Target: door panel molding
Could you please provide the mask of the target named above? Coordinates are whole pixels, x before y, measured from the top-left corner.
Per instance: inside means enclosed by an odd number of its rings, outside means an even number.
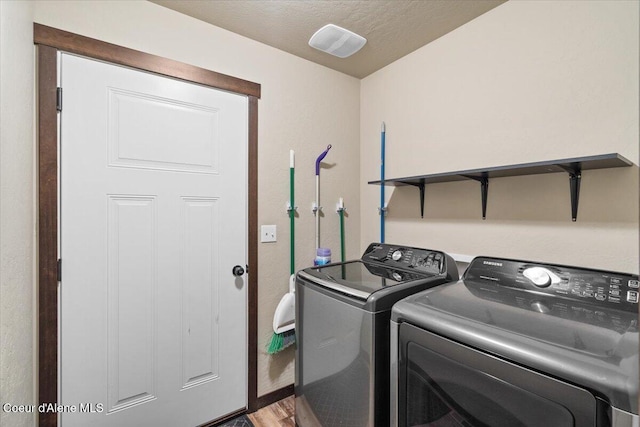
[[[157,339],[157,319],[153,314],[157,307],[157,201],[155,196],[109,195],[107,199],[107,251],[110,261],[107,267],[107,364],[108,368],[106,413],[115,412],[156,398],[156,379],[157,375],[155,343]],[[137,283],[138,292],[128,294],[128,298],[121,297],[131,283]],[[144,313],[142,322],[131,323],[128,318],[139,312]],[[130,245],[133,239],[139,242],[139,246]],[[136,339],[132,340],[132,334]]]
[[[58,125],[56,105],[57,73],[57,51],[73,53],[107,62],[232,92],[248,96],[248,234],[247,251],[249,271],[247,304],[248,316],[248,389],[247,403],[249,412],[258,409],[259,401],[257,394],[257,320],[258,230],[257,226],[258,202],[258,102],[261,85],[169,59],[123,47],[34,23],[34,42],[37,46],[38,133],[38,345],[38,403],[58,403],[58,192],[58,158],[57,145]],[[57,414],[52,413],[39,414],[38,426],[57,427]]]

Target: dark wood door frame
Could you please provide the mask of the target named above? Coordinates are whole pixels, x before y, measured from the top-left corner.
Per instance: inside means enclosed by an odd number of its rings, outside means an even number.
[[[58,170],[57,145],[58,125],[56,104],[57,88],[57,52],[62,51],[158,74],[248,96],[248,313],[248,411],[252,412],[260,407],[261,402],[257,395],[257,321],[258,229],[257,225],[258,201],[258,101],[262,87],[255,83],[179,62],[34,23],[34,42],[37,46],[38,146],[38,363],[38,403],[58,403],[58,244]],[[57,427],[57,414],[53,413],[39,414],[39,426]]]

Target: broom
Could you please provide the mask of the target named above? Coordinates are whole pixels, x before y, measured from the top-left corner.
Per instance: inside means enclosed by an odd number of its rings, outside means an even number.
[[[273,326],[274,331],[266,347],[267,354],[274,354],[279,352],[295,343],[295,261],[294,228],[295,209],[294,200],[294,151],[290,149],[290,205],[288,210],[290,219],[290,267],[289,292],[283,296],[277,307],[274,315]]]
[[[277,307],[274,318],[273,328],[274,332],[266,346],[266,350],[268,354],[275,354],[294,344],[295,340],[295,292],[294,288],[295,284],[295,275],[290,275],[290,289],[288,293],[284,295]]]

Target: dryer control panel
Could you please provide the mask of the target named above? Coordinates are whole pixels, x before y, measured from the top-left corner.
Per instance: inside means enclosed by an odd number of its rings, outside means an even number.
[[[541,264],[523,261],[499,259],[486,257],[478,257],[473,260],[464,275],[463,280],[483,283],[487,283],[539,293],[606,307],[637,312],[640,293],[638,276],[629,274],[548,264]]]
[[[431,274],[439,274],[445,271],[445,256],[442,252],[419,248],[378,243],[371,243],[363,255],[361,261],[368,262],[382,263],[387,267],[423,272]]]

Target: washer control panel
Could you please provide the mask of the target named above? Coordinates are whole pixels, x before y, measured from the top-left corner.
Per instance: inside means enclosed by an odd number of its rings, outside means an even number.
[[[445,268],[445,255],[441,252],[426,249],[403,246],[384,244],[382,243],[374,244],[369,245],[362,257],[362,261],[382,263],[387,267],[412,270],[432,274],[439,274],[443,272]]]
[[[587,303],[630,311],[637,311],[640,292],[638,276],[636,275],[548,264],[540,264],[522,261],[498,259],[485,257],[479,257],[474,259],[468,268],[463,278],[465,282],[469,280],[520,289]]]

